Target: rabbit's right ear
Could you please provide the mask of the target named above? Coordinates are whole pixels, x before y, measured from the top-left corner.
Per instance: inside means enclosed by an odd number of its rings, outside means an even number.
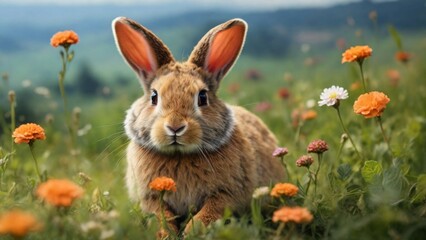
[[[156,70],[164,65],[174,61],[174,59],[170,51],[158,37],[154,35],[151,31],[134,21],[124,17],[118,17],[112,21],[112,28],[116,44],[119,51],[125,60],[137,74],[141,80],[145,90],[148,90],[155,77]]]
[[[223,78],[232,67],[240,54],[245,40],[247,29],[247,23],[241,19],[233,19],[219,25],[212,29],[201,39],[192,52],[188,61],[193,63],[202,68],[212,75],[212,81],[210,83],[217,88],[221,79]]]

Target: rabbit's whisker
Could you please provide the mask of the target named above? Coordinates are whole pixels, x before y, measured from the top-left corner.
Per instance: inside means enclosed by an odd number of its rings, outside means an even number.
[[[197,149],[202,156],[208,163],[210,167],[214,174],[216,174],[216,173],[210,160],[203,150],[200,146],[197,146]]]

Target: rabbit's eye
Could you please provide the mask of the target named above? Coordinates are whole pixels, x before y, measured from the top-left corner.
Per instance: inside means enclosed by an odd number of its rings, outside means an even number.
[[[151,101],[152,105],[157,105],[158,99],[158,94],[156,90],[152,90],[151,97]]]
[[[198,106],[204,106],[208,104],[207,90],[202,90],[199,92],[198,99]]]

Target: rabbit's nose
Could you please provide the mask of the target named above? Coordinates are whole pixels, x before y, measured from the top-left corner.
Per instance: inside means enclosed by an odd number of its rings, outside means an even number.
[[[169,135],[177,136],[181,136],[185,131],[187,127],[187,125],[185,124],[181,125],[177,125],[177,126],[170,125],[166,125],[166,130]]]

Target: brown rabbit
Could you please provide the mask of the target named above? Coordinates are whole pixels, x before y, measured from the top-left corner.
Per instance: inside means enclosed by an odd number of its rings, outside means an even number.
[[[284,171],[278,160],[272,157],[272,152],[277,146],[277,140],[260,119],[241,107],[228,105],[217,98],[217,92],[220,82],[234,64],[240,53],[246,36],[247,25],[242,19],[232,19],[210,30],[199,42],[186,62],[176,62],[169,50],[151,31],[132,20],[124,17],[120,17],[113,20],[112,27],[117,46],[124,59],[137,74],[141,82],[145,94],[133,103],[127,114],[125,121],[125,129],[130,141],[127,151],[127,170],[126,177],[128,190],[131,198],[140,202],[143,211],[159,214],[159,193],[150,189],[148,185],[155,177],[166,176],[175,180],[177,192],[169,192],[164,195],[166,215],[169,219],[169,224],[175,231],[179,229],[177,218],[184,219],[190,215],[205,225],[221,218],[225,208],[229,208],[237,213],[245,210],[249,205],[253,191],[257,187],[284,180],[285,176]],[[185,232],[190,231],[193,220],[185,226]]]

